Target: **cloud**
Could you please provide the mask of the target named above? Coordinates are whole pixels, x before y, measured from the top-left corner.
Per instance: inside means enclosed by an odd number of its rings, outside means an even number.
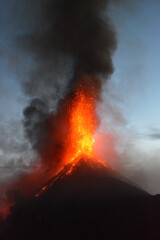
[[[160,129],[159,128],[149,127],[148,127],[144,133],[142,134],[142,138],[143,137],[149,140],[160,140]]]

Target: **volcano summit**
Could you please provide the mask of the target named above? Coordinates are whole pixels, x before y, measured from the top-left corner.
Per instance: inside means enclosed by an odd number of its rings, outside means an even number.
[[[28,239],[46,240],[55,239],[72,239],[76,240],[81,239],[89,239],[100,240],[104,239],[115,240],[125,239],[129,240],[150,239],[153,233],[157,235],[159,229],[154,226],[150,227],[150,217],[154,218],[155,224],[157,220],[153,209],[154,202],[160,202],[159,197],[153,197],[141,190],[121,180],[119,176],[110,169],[94,159],[81,159],[76,162],[67,165],[56,175],[52,178],[39,190],[35,196],[26,201],[21,201],[13,207],[10,215],[2,226],[1,233],[1,239],[13,240]]]

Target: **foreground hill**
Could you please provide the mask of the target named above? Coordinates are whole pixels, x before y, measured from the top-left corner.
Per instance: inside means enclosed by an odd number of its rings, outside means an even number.
[[[27,201],[23,200],[13,207],[11,214],[1,228],[0,240],[20,240],[24,239],[31,240],[55,240],[61,239],[80,240],[128,240],[159,239],[160,225],[160,200],[159,196],[152,196],[128,183],[110,169],[106,167],[101,163],[90,159],[81,159],[75,163],[70,164],[64,167],[62,171],[51,179],[38,191],[34,197]]]

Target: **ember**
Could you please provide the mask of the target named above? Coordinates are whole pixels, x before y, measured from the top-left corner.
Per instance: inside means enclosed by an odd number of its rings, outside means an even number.
[[[88,94],[86,94],[82,91],[77,91],[75,95],[75,97],[70,108],[69,109],[69,128],[68,135],[66,139],[66,147],[65,162],[69,163],[69,162],[73,161],[78,158],[83,157],[93,157],[94,155],[93,149],[94,141],[94,136],[96,125],[96,119],[94,110],[95,108],[95,101],[93,97],[91,96],[85,96]]]

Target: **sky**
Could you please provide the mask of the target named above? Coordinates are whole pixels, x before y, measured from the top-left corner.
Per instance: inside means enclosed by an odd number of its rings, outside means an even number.
[[[160,39],[160,29],[159,27],[160,17],[159,13],[160,9],[160,2],[156,0],[152,1],[146,0],[138,1],[129,1],[133,3],[129,6],[123,7],[118,11],[114,9],[111,17],[118,33],[118,48],[114,56],[114,62],[115,70],[111,80],[120,87],[119,94],[122,98],[123,104],[122,108],[124,113],[124,115],[128,122],[127,127],[134,129],[139,133],[139,139],[138,143],[143,148],[149,147],[150,150],[154,150],[160,147],[159,129],[160,115],[160,93],[159,95],[160,83],[159,79],[160,77],[160,49],[159,45]]]
[[[160,149],[160,93],[159,95],[160,83],[159,79],[160,77],[160,30],[159,26],[160,20],[160,1],[156,0],[140,0],[138,1],[130,0],[121,5],[112,4],[109,9],[109,15],[117,32],[118,42],[118,46],[113,58],[114,68],[115,70],[107,86],[104,86],[102,96],[105,102],[107,90],[110,89],[111,101],[113,100],[116,107],[121,113],[125,120],[123,125],[124,131],[128,132],[131,140],[134,144],[136,149],[140,149],[140,155],[136,156],[143,159],[141,154],[149,153],[154,156],[156,160],[154,161],[155,167],[159,166],[159,162],[157,154]],[[27,104],[27,96],[24,95],[21,84],[15,68],[22,67],[21,56],[13,40],[17,34],[22,32],[21,24],[14,19],[13,8],[14,10],[16,1],[6,0],[0,0],[0,166],[7,164],[11,164],[17,157],[16,164],[20,164],[27,159],[32,160],[32,154],[30,154],[30,147],[24,138],[23,133],[22,121],[24,108]],[[149,167],[151,163],[147,163]],[[8,141],[7,136],[10,136]]]

